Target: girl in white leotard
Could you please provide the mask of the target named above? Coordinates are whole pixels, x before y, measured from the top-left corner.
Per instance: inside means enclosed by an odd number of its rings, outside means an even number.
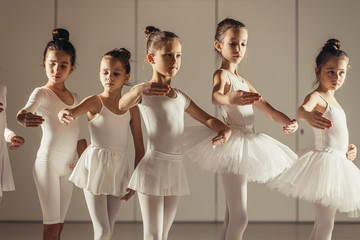
[[[180,196],[189,193],[183,162],[182,138],[184,126],[184,112],[214,130],[213,137],[209,144],[219,145],[226,142],[232,131],[220,121],[204,112],[188,97],[182,91],[170,87],[171,81],[180,68],[181,60],[181,45],[180,40],[173,32],[162,31],[153,27],[147,27],[145,31],[147,38],[147,59],[153,70],[153,76],[149,82],[135,86],[120,99],[119,106],[120,110],[124,111],[137,104],[140,109],[149,136],[146,154],[133,173],[129,184],[129,188],[137,191],[140,204],[144,228],[144,239],[166,240],[175,216]]]
[[[7,128],[6,113],[7,103],[6,98],[7,90],[6,86],[0,83],[0,136],[5,136],[0,138],[0,203],[3,195],[3,191],[11,191],[15,190],[15,188],[12,174],[6,142],[10,142],[11,144],[10,149],[12,150],[16,149],[20,147],[24,144],[24,140],[21,136],[17,136],[14,132]]]
[[[121,95],[123,85],[128,82],[130,75],[130,52],[123,48],[119,49],[115,49],[105,54],[101,61],[100,68],[100,80],[105,90],[100,94],[87,97],[79,104],[72,108],[66,108],[58,113],[59,119],[62,123],[69,124],[77,117],[86,113],[88,117],[88,122],[91,139],[91,143],[81,156],[70,178],[78,187],[83,188],[85,197],[92,221],[94,230],[94,240],[110,240],[113,233],[114,225],[115,221],[120,209],[121,200],[128,200],[134,193],[133,189],[126,193],[129,180],[129,170],[127,156],[127,150],[129,134],[129,126],[131,127],[135,148],[135,168],[144,154],[144,150],[141,127],[140,113],[137,107],[130,108],[129,111],[119,111],[118,106]]]
[[[246,52],[248,40],[248,31],[244,24],[236,20],[227,18],[218,24],[215,37],[215,49],[221,55],[222,61],[221,68],[215,71],[213,79],[213,89],[212,98],[213,104],[217,105],[225,122],[233,131],[228,143],[213,149],[207,143],[211,137],[208,129],[198,128],[191,128],[186,130],[185,145],[185,154],[198,166],[203,169],[221,174],[226,202],[226,212],[220,240],[241,240],[248,223],[247,206],[247,181],[253,181],[264,183],[274,178],[291,166],[297,156],[291,149],[271,137],[261,133],[256,133],[254,129],[254,118],[253,105],[275,122],[283,126],[284,133],[291,133],[297,130],[297,121],[291,119],[281,112],[273,108],[255,89],[247,80],[240,76],[237,69]]]
[[[63,228],[64,219],[71,199],[73,185],[68,179],[72,171],[71,167],[77,157],[76,154],[80,156],[82,152],[86,147],[86,141],[83,139],[79,140],[79,128],[77,122],[69,126],[66,126],[59,123],[57,115],[60,110],[66,107],[75,106],[78,102],[78,96],[74,93],[69,91],[65,86],[65,81],[68,75],[71,74],[75,66],[75,50],[73,46],[69,41],[69,34],[67,30],[63,29],[53,29],[53,41],[49,42],[44,52],[44,57],[43,64],[48,80],[45,86],[36,88],[32,93],[25,107],[17,113],[17,119],[20,124],[26,127],[36,127],[41,126],[43,134],[35,162],[34,167],[33,174],[42,210],[44,227],[43,232],[43,239],[60,239],[60,235]]]
[[[333,39],[329,39],[316,58],[316,65],[315,72],[319,86],[305,98],[304,103],[299,107],[298,112],[299,119],[306,121],[313,129],[315,140],[315,147],[304,151],[294,165],[273,182],[270,183],[270,187],[278,189],[281,193],[313,203],[315,207],[315,224],[308,240],[331,240],[336,210],[347,213],[351,217],[358,217],[360,212],[360,171],[353,163],[357,153],[355,145],[349,143],[349,137],[345,113],[335,98],[335,92],[344,84],[349,64],[349,58],[345,51],[340,50],[340,41]]]

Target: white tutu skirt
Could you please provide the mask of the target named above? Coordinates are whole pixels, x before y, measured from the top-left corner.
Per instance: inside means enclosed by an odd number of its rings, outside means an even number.
[[[212,143],[212,139],[216,136],[215,132],[205,127],[190,127],[185,129],[184,138],[184,155],[199,168],[207,171],[220,173],[247,174],[248,181],[255,181],[261,183],[266,182],[274,178],[291,166],[293,162],[297,159],[297,155],[287,146],[272,138],[267,135],[259,133],[243,133],[239,128],[232,128],[232,132],[231,136],[225,144],[213,148]]]
[[[129,179],[129,169],[127,157],[127,152],[120,152],[107,149],[100,147],[96,147],[89,145],[80,158],[74,170],[69,179],[71,181],[79,188],[83,188],[95,195],[106,195],[121,196],[125,194]]]
[[[277,189],[282,193],[288,196],[297,197],[312,203],[316,203],[338,209],[338,211],[348,213],[349,217],[355,217],[359,216],[360,204],[360,170],[351,161],[346,158],[346,154],[335,149],[327,148],[322,151],[314,149],[309,149],[303,152],[293,166],[273,181],[267,184],[272,189]]]
[[[153,150],[148,150],[145,155],[136,168],[130,180],[129,188],[145,194],[157,196],[168,196],[175,195],[180,196],[189,194],[187,178],[183,161],[183,155],[169,154]]]
[[[2,197],[2,192],[5,191],[14,191],[15,187],[11,168],[8,152],[6,143],[4,140],[0,140],[1,141],[0,146],[1,144],[0,159],[0,197]]]

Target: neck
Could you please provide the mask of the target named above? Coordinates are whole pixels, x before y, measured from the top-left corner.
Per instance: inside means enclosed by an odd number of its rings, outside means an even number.
[[[238,75],[238,71],[237,70],[238,64],[234,64],[229,62],[228,61],[223,59],[222,63],[221,68],[226,70],[235,75]]]
[[[51,81],[48,81],[46,85],[45,86],[51,89],[56,90],[62,91],[66,89],[65,84],[64,82],[59,83],[55,83]]]
[[[149,81],[152,82],[161,83],[168,84],[170,87],[171,82],[171,78],[169,77],[167,77],[163,75],[158,72],[153,71],[153,75],[151,80]]]
[[[335,93],[335,90],[332,90],[326,89],[321,86],[320,86],[315,90],[322,93],[325,95],[331,96],[333,97]]]
[[[119,101],[121,97],[122,87],[121,88],[115,91],[111,91],[105,90],[100,94],[101,96],[110,100],[112,100],[116,102],[118,102]]]

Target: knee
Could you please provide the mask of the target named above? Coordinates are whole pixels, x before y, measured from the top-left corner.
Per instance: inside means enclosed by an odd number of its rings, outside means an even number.
[[[241,229],[245,229],[247,227],[248,223],[248,217],[247,213],[242,215],[241,215],[239,219],[239,226]]]
[[[160,233],[156,232],[147,232],[149,233],[145,233],[144,238],[144,240],[162,240],[162,235]]]

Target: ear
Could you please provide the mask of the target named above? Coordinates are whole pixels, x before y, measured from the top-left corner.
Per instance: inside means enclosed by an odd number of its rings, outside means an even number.
[[[221,46],[222,48],[221,44],[222,43],[216,40],[214,44],[216,50],[221,53],[222,49]]]
[[[148,62],[151,64],[155,64],[155,59],[153,54],[148,54],[147,57]]]
[[[75,65],[73,67],[72,65],[69,72],[69,76],[75,69]]]
[[[317,67],[315,69],[315,74],[318,79],[320,74],[321,69]]]
[[[43,61],[43,65],[42,63],[44,71],[46,71],[45,62],[46,61]]]
[[[125,80],[124,82],[127,83],[128,82],[130,78],[130,74],[126,74],[125,77],[124,81]]]

